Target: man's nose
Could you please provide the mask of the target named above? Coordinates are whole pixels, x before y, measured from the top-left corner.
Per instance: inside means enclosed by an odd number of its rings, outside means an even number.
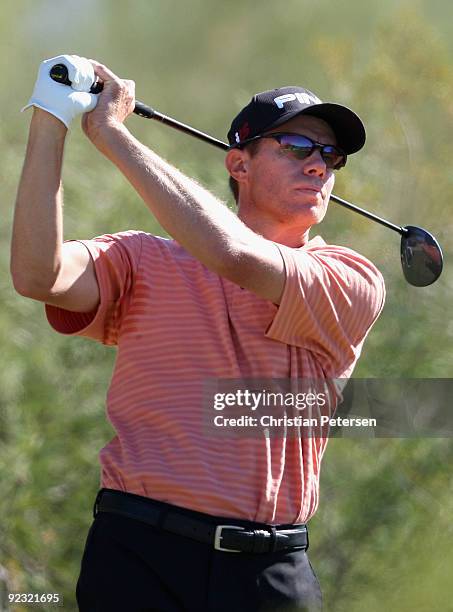
[[[320,150],[314,150],[304,161],[304,168],[303,166],[304,173],[321,177],[324,177],[327,171],[327,167],[325,162],[321,155]]]

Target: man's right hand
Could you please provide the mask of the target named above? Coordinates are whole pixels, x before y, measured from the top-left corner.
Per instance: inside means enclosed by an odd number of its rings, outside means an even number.
[[[89,93],[91,87],[95,80],[93,65],[86,59],[75,55],[62,55],[43,61],[39,69],[38,75],[32,95],[28,103],[22,110],[35,106],[55,116],[68,128],[74,117],[92,110],[96,107],[98,96]],[[71,86],[61,84],[51,79],[50,74],[51,67],[58,64],[64,64],[68,70],[68,77],[72,84]]]
[[[94,70],[96,77],[103,82],[103,89],[99,97],[98,103],[96,107],[92,112],[84,114],[82,118],[82,127],[86,135],[99,150],[105,153],[105,139],[108,138],[109,130],[121,127],[126,118],[133,113],[135,106],[135,83],[131,80],[121,79],[107,67],[93,60],[89,60]]]

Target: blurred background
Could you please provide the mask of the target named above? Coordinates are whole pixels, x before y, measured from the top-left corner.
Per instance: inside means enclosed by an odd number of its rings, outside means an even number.
[[[60,337],[47,326],[42,305],[14,294],[9,274],[9,247],[14,201],[24,155],[31,112],[19,113],[32,91],[40,60],[66,52],[99,59],[122,77],[136,80],[137,97],[160,111],[224,140],[232,118],[254,93],[278,86],[296,84],[313,89],[321,98],[349,105],[364,119],[368,135],[366,147],[338,174],[335,192],[397,223],[423,226],[437,236],[445,253],[445,270],[438,283],[424,289],[406,284],[399,263],[399,235],[331,203],[327,218],[317,230],[328,242],[349,246],[373,260],[385,276],[388,294],[384,312],[368,337],[355,377],[396,379],[453,378],[451,298],[453,281],[451,269],[453,169],[453,4],[449,0],[311,1],[134,0],[124,3],[102,0],[17,0],[0,7],[1,114],[0,118],[1,184],[0,435],[0,611],[7,610],[4,590],[62,594],[65,610],[76,610],[74,591],[94,497],[99,485],[98,451],[114,435],[104,416],[105,397],[116,351],[82,339]],[[331,439],[323,464],[320,509],[311,522],[311,559],[321,581],[327,611],[453,611],[451,572],[453,565],[453,446],[448,438],[386,439]],[[65,202],[65,238],[85,238],[130,228],[164,235],[143,204],[114,167],[96,152],[75,121],[67,142],[64,170]],[[131,116],[127,125],[139,139],[225,200],[229,199],[222,152],[156,123]]]

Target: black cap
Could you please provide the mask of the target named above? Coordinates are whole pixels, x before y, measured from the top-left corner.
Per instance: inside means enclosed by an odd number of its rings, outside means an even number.
[[[363,147],[366,137],[364,125],[358,115],[348,108],[339,104],[322,102],[312,91],[299,87],[288,86],[256,94],[247,106],[243,108],[233,121],[227,136],[230,146],[239,146],[243,141],[262,134],[270,129],[278,126],[300,114],[315,116],[327,122],[335,133],[338,146],[348,154],[355,153]]]

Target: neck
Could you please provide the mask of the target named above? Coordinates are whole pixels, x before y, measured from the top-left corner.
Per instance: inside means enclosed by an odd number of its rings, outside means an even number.
[[[255,212],[253,208],[244,206],[239,203],[238,216],[242,222],[255,232],[267,239],[290,247],[297,248],[306,245],[309,239],[310,227],[289,225],[287,220],[271,218],[261,211]]]

